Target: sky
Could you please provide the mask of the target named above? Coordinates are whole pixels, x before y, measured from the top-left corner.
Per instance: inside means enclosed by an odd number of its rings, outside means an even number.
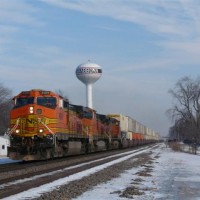
[[[90,60],[102,67],[103,72],[102,76],[93,87],[93,105],[97,112],[102,114],[119,113],[129,116],[164,136],[168,134],[169,127],[172,125],[170,120],[166,115],[166,110],[172,107],[172,98],[168,91],[174,88],[177,81],[183,77],[188,76],[194,79],[199,75],[200,51],[200,1],[194,0],[157,0],[151,1],[143,0],[38,0],[0,0],[0,83],[13,90],[13,96],[22,91],[36,88],[53,91],[60,90],[68,97],[71,103],[86,106],[85,87],[75,76],[75,71],[77,66]]]

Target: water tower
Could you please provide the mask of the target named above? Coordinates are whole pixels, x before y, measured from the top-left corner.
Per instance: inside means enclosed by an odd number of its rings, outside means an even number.
[[[102,68],[97,64],[93,63],[89,61],[88,62],[81,64],[76,68],[76,75],[78,79],[86,85],[86,103],[87,107],[92,108],[93,108],[92,99],[92,85],[101,77],[102,73]]]

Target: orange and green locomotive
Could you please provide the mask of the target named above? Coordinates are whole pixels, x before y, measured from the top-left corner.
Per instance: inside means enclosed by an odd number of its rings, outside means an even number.
[[[36,90],[24,91],[13,98],[14,102],[14,106],[10,114],[10,132],[11,144],[8,150],[8,158],[20,160],[39,160],[48,159],[56,157],[61,157],[74,154],[78,154],[103,150],[117,148],[119,148],[121,141],[120,125],[118,120],[104,115],[97,114],[95,110],[82,106],[70,104],[67,99],[51,91],[40,90]]]

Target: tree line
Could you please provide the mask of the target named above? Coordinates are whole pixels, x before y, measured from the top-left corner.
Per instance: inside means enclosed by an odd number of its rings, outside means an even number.
[[[173,121],[173,125],[169,130],[169,138],[174,139],[195,145],[195,151],[196,149],[197,144],[200,144],[200,76],[196,79],[192,79],[188,77],[183,77],[176,83],[174,88],[169,91],[173,99],[173,104],[172,108],[167,111],[168,114]]]
[[[11,109],[13,105],[12,100],[12,92],[9,88],[5,87],[1,82],[0,84],[0,135],[2,135],[6,132],[9,127],[10,119],[9,121],[10,114],[9,114]]]

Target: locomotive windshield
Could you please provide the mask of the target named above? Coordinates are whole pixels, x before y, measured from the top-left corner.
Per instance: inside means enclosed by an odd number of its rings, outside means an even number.
[[[91,119],[92,119],[93,115],[92,112],[88,112],[84,111],[84,118]]]
[[[15,108],[18,107],[24,106],[29,104],[33,104],[34,102],[34,97],[27,97],[23,98],[17,98],[16,101]]]
[[[55,108],[56,106],[56,98],[54,97],[38,97],[37,100],[37,104],[40,105],[51,108]]]

